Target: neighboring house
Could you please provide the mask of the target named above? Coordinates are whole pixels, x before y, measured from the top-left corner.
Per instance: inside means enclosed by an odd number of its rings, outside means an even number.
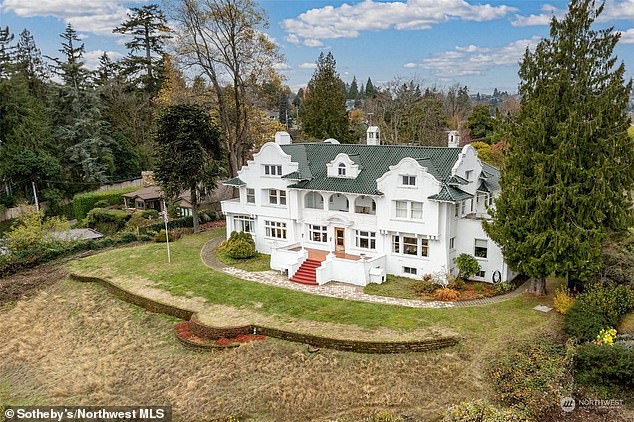
[[[221,202],[227,223],[227,237],[233,230],[251,232],[259,252],[271,254],[271,268],[286,272],[291,280],[309,284],[322,284],[332,280],[361,285],[384,281],[386,273],[417,278],[429,273],[457,273],[453,259],[463,252],[475,256],[482,270],[473,279],[490,282],[510,280],[516,276],[504,261],[500,248],[485,234],[481,223],[499,190],[499,170],[479,160],[474,147],[457,148],[460,136],[454,131],[449,133],[449,147],[424,147],[381,145],[377,126],[367,130],[367,144],[341,144],[331,139],[323,143],[292,144],[288,134],[278,131],[274,141],[264,145],[227,185],[239,188],[239,197]]]
[[[123,195],[126,208],[131,209],[145,210],[152,209],[159,211],[163,211],[163,193],[159,186],[155,184],[153,172],[149,171],[142,172],[143,186],[141,189]],[[229,197],[231,189],[224,186],[219,186],[215,189],[204,194],[200,204],[201,206],[208,210],[216,211],[221,200]],[[188,216],[192,216],[192,212],[191,195],[189,190],[182,192],[176,203],[178,210],[178,215],[182,217]]]
[[[64,231],[60,231],[52,232],[52,235],[60,240],[68,241],[91,240],[102,238],[103,234],[97,231],[90,228],[80,228],[78,229],[71,229]]]

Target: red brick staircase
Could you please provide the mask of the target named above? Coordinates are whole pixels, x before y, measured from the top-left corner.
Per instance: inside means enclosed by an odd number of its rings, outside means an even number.
[[[321,262],[316,260],[306,259],[302,264],[295,274],[290,278],[291,281],[307,285],[317,285],[316,278],[316,269],[321,266]]]

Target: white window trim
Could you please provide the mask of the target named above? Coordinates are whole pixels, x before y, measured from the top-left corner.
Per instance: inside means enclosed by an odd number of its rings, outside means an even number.
[[[402,233],[398,235],[392,235],[392,238],[390,240],[390,250],[393,255],[405,257],[416,258],[427,260],[431,258],[429,257],[430,251],[430,240],[421,236],[413,234]],[[416,247],[417,255],[407,254],[404,252],[405,248],[404,237],[412,238],[416,239]],[[398,238],[399,252],[394,252],[394,238]],[[425,247],[427,251],[427,255],[423,255],[423,250]],[[427,244],[423,245],[426,240]]]
[[[266,177],[281,177],[283,172],[282,165],[276,164],[264,164],[263,167],[263,176]],[[268,169],[269,173],[266,173]]]
[[[487,261],[488,259],[488,247],[489,243],[487,239],[480,239],[476,238],[475,240],[474,238],[474,247],[473,252],[474,250],[474,257],[478,260]],[[478,240],[479,240],[483,241],[487,243],[486,252],[487,250],[487,256],[485,257],[478,257],[476,253],[476,244]]]
[[[246,204],[249,205],[255,205],[256,203],[256,199],[255,188],[246,188],[246,195],[245,193],[246,199]],[[253,201],[251,202],[249,201],[249,197],[252,196],[253,197]],[[252,191],[253,193],[251,196],[249,193],[249,191]]]
[[[355,230],[355,247],[359,249],[368,250],[376,250],[377,237],[375,232],[368,230]],[[361,246],[360,240],[363,239],[368,239],[368,248]],[[362,236],[360,233],[363,232],[367,232],[369,236]],[[374,241],[374,247],[372,247],[372,241]]]
[[[288,204],[288,197],[287,192],[286,190],[278,189],[266,189],[268,201],[266,205],[271,207],[286,208],[287,208]],[[275,197],[277,202],[272,204],[271,199],[274,196],[270,194],[272,190],[276,192]],[[281,200],[282,196],[284,198],[285,202],[284,204],[281,204]],[[283,191],[284,195],[281,195]]]
[[[309,241],[321,244],[328,242],[328,226],[319,224],[315,225],[316,224],[307,224],[308,236]],[[319,236],[324,240],[313,240],[313,233],[318,233],[322,236]]]
[[[392,211],[392,215],[391,219],[399,221],[406,221],[411,222],[412,220],[418,223],[425,222],[425,203],[420,201],[402,200],[393,200]],[[417,203],[421,204],[421,208],[422,218],[413,218],[413,203]],[[397,216],[397,202],[405,202],[405,216]]]
[[[243,230],[240,231],[253,234],[255,233],[255,219],[252,218],[248,216],[236,215],[233,218],[233,226],[234,230],[239,231],[237,230],[236,229],[236,221],[241,221],[242,223],[242,228],[244,228],[244,223],[246,222],[250,223],[250,229],[249,231]]]
[[[265,220],[265,237],[271,239],[280,239],[285,240],[288,238],[287,225],[285,222],[283,222],[272,220]],[[283,237],[275,236],[272,234],[277,231],[280,231],[281,234],[283,234]]]

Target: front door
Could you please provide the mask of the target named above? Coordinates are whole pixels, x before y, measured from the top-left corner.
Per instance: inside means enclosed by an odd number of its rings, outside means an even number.
[[[335,228],[335,251],[338,252],[345,252],[345,238],[344,234],[345,232],[344,228]]]

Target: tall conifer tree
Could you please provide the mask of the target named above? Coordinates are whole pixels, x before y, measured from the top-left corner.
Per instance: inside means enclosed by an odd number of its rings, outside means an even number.
[[[308,85],[308,93],[300,111],[301,119],[304,132],[308,135],[319,139],[334,138],[344,142],[348,142],[347,119],[345,104],[345,93],[342,82],[336,70],[336,62],[331,52],[326,55],[321,53],[317,62],[317,67]]]
[[[611,230],[622,230],[630,224],[634,175],[634,141],[625,133],[630,123],[625,111],[633,83],[624,81],[625,65],[618,63],[613,51],[621,35],[612,29],[592,30],[592,24],[604,9],[592,0],[572,0],[565,18],[551,20],[550,37],[541,41],[534,52],[527,51],[521,64],[519,93],[522,97],[520,112],[509,123],[507,133],[511,148],[502,173],[502,192],[497,201],[492,223],[485,224],[486,231],[500,245],[509,264],[534,279],[531,290],[534,294],[545,294],[545,277],[555,275],[583,281],[597,271],[602,244]]]

